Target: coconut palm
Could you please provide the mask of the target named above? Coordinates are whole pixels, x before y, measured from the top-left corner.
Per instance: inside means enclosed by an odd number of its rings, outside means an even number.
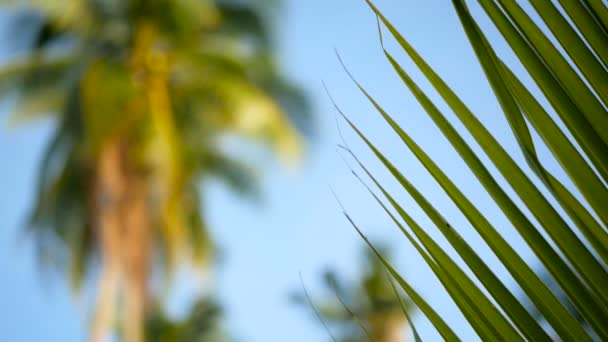
[[[172,1],[38,0],[16,7],[17,24],[33,38],[27,52],[1,67],[0,84],[15,105],[14,114],[19,118],[48,113],[57,124],[40,166],[37,198],[33,209],[29,231],[36,241],[41,262],[64,271],[76,290],[88,274],[98,274],[98,293],[90,339],[97,341],[109,334],[116,310],[123,312],[125,341],[142,341],[142,327],[151,294],[150,280],[153,272],[168,276],[178,263],[185,261],[201,263],[209,259],[212,249],[203,214],[200,180],[215,175],[239,191],[251,191],[256,189],[252,171],[226,144],[227,139],[235,139],[259,146],[266,145],[288,160],[298,156],[302,144],[293,123],[305,123],[306,102],[297,88],[282,78],[278,71],[266,20],[273,5],[264,1],[194,0]],[[119,296],[125,300],[117,307]]]
[[[179,319],[173,319],[163,312],[163,308],[159,306],[153,309],[151,314],[147,317],[145,331],[146,341],[155,342],[189,341],[193,342],[204,341],[223,341],[228,340],[221,328],[220,323],[220,319],[223,313],[220,307],[215,301],[208,297],[200,297],[194,304],[186,317]]]
[[[404,148],[415,156],[469,222],[471,227],[455,227],[409,178],[406,170],[399,169],[392,162],[351,119],[345,116],[347,123],[422,210],[433,224],[424,228],[392,194],[394,189],[385,188],[370,169],[352,154],[381,195],[370,189],[374,197],[434,273],[475,333],[484,341],[608,340],[608,271],[608,212],[605,207],[608,202],[608,68],[608,9],[603,1],[529,1],[533,9],[524,9],[514,0],[480,0],[479,5],[498,30],[525,70],[523,76],[516,73],[487,37],[481,21],[464,0],[453,0],[452,4],[501,110],[488,115],[504,115],[527,165],[516,162],[479,118],[421,56],[394,24],[371,0],[366,0],[380,22],[421,72],[475,142],[476,150],[453,125],[434,100],[418,84],[390,50],[382,44],[382,51],[397,75],[445,137],[511,224],[512,232],[519,234],[575,309],[571,310],[522,257],[520,249],[509,244],[488,213],[484,213],[450,180],[449,171],[440,169],[436,163],[366,88],[355,80],[356,85],[400,139]],[[473,228],[521,288],[545,324],[540,324],[515,294],[478,253],[477,247],[465,239],[461,231]],[[445,340],[460,341],[453,329],[370,243],[387,268]],[[547,170],[547,158],[536,151],[543,145],[559,163],[565,176],[556,177],[554,171]],[[428,232],[429,228],[441,234],[464,262],[459,262]],[[510,196],[486,165],[491,164],[516,194]],[[541,92],[535,93],[532,85],[521,80],[528,75]],[[348,218],[364,239],[368,240],[347,213]],[[487,162],[482,162],[480,154],[487,156]],[[535,131],[541,139],[532,139]]]
[[[311,306],[320,315],[320,319],[328,323],[329,333],[336,334],[336,340],[343,342],[361,342],[366,341],[389,342],[401,342],[406,341],[406,333],[409,327],[408,320],[412,310],[412,303],[402,293],[398,292],[382,263],[372,251],[365,249],[360,280],[352,281],[346,279],[332,269],[326,270],[323,275],[323,282],[331,294],[326,298],[308,297],[308,291],[294,294],[292,299],[299,305],[307,307]],[[377,246],[385,258],[391,259],[388,248]]]

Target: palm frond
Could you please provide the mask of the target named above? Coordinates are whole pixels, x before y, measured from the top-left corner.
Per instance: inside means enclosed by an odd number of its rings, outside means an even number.
[[[564,56],[527,13],[514,1],[479,1],[548,101],[552,110],[547,110],[541,102],[499,57],[462,0],[454,0],[453,5],[482,68],[531,172],[527,172],[513,160],[493,135],[372,2],[368,0],[369,6],[475,140],[539,224],[532,223],[494,178],[474,151],[426,93],[382,44],[383,52],[393,69],[470,169],[568,297],[567,303],[557,298],[545,283],[506,241],[499,230],[461,191],[425,152],[361,84],[354,81],[364,95],[460,210],[530,299],[531,305],[552,330],[548,332],[535,320],[509,287],[497,278],[485,263],[440,213],[391,161],[348,117],[344,118],[357,135],[414,199],[464,261],[475,277],[470,277],[448,256],[391,195],[392,189],[385,188],[367,167],[352,155],[390,205],[371,193],[427,262],[477,334],[484,340],[551,340],[550,332],[565,340],[585,340],[608,337],[608,331],[603,323],[608,317],[608,294],[604,285],[608,282],[606,250],[608,245],[604,204],[608,200],[605,128],[607,86],[605,56],[600,40],[605,34],[600,19],[606,12],[604,5],[563,2],[564,12],[548,2],[532,1],[534,7],[564,50]],[[532,139],[531,129],[535,130],[558,161],[578,192],[574,192],[545,168],[545,162],[537,152],[538,143]],[[423,312],[446,338],[446,328],[434,312],[427,308]],[[557,125],[551,113],[553,109],[565,125],[566,131]],[[377,253],[391,274],[396,275],[396,271]],[[533,177],[543,182],[545,189],[534,186]],[[559,204],[568,217],[550,203],[554,200]],[[400,284],[407,292],[413,289],[401,280]],[[390,206],[404,222],[405,226],[391,213]],[[576,316],[569,305],[573,305],[581,316]],[[502,310],[492,310],[494,302]]]

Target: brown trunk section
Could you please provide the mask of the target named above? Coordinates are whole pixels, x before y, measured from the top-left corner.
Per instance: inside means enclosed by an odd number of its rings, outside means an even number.
[[[97,220],[102,257],[101,275],[99,284],[97,305],[91,333],[91,341],[98,342],[105,341],[112,328],[114,313],[120,312],[123,325],[123,338],[125,342],[142,342],[144,338],[144,326],[148,294],[148,283],[152,237],[150,208],[148,204],[150,188],[146,174],[132,160],[128,141],[119,137],[104,145],[98,160],[95,191],[98,210]],[[153,44],[157,38],[156,28],[150,23],[143,21],[138,23],[134,39],[134,44],[129,63],[134,81],[141,89],[141,98],[134,98],[133,110],[152,116],[161,128],[160,136],[162,141],[171,141],[175,139],[171,118],[171,109],[167,86],[169,59],[167,55],[154,50]],[[176,170],[169,172],[169,188],[175,188]],[[119,297],[123,298],[123,305],[117,311],[117,301]],[[146,104],[147,110],[140,108],[142,100]],[[174,159],[172,165],[180,165]],[[169,153],[173,158],[175,153]]]
[[[381,342],[402,342],[406,341],[406,325],[402,315],[388,314],[385,315],[381,314],[380,315],[373,317],[369,320],[370,326],[370,333],[374,341]]]
[[[125,307],[124,311],[125,335],[125,342],[140,342],[144,340],[144,327],[146,307],[148,293],[147,282],[148,284],[149,252],[151,240],[150,227],[150,216],[148,210],[148,189],[144,175],[138,169],[131,169],[128,175],[130,191],[127,192],[123,216],[125,223],[125,228],[123,242],[123,252],[125,271]]]
[[[100,241],[102,262],[96,309],[90,339],[94,342],[108,341],[112,330],[120,293],[124,299],[124,307],[122,321],[124,325],[124,341],[129,342],[143,342],[143,326],[147,294],[148,260],[150,237],[149,231],[150,227],[147,200],[148,196],[145,175],[135,167],[129,157],[128,144],[120,139],[116,139],[104,146],[99,156],[95,189],[98,211],[97,230]]]

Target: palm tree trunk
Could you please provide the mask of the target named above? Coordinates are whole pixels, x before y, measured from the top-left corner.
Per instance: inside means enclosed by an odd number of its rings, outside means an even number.
[[[98,300],[91,330],[91,335],[90,340],[94,342],[100,342],[108,340],[108,335],[111,330],[111,325],[114,317],[115,307],[115,303],[118,292],[119,278],[119,270],[115,264],[111,264],[104,261],[104,265],[102,269],[99,283],[98,296]]]
[[[118,138],[106,145],[101,153],[99,161],[99,192],[105,200],[100,211],[99,228],[102,238],[101,244],[103,265],[98,298],[99,301],[93,327],[91,340],[95,342],[101,341],[109,329],[117,298],[116,282],[120,283],[124,305],[121,309],[121,318],[124,325],[124,342],[142,342],[144,338],[144,326],[148,296],[149,260],[152,240],[151,227],[151,214],[148,203],[150,189],[146,175],[131,158],[128,141]],[[170,102],[168,96],[167,84],[168,56],[155,52],[152,46],[156,37],[156,30],[149,22],[141,21],[136,31],[130,64],[137,81],[143,85],[142,99],[146,102],[149,113],[160,128],[161,145],[169,149],[173,149],[171,142],[175,140],[172,124]],[[166,153],[171,156],[169,175],[168,193],[172,196],[176,185],[179,172],[173,169],[180,163],[175,160],[175,150]],[[163,212],[169,221],[172,213]]]
[[[90,338],[91,342],[101,342],[108,339],[115,312],[121,271],[120,252],[120,233],[122,222],[120,206],[126,188],[126,184],[123,174],[119,143],[112,143],[104,147],[99,155],[94,193],[95,208],[97,215],[96,229],[100,240],[102,264],[98,290],[96,310],[94,315]]]
[[[401,314],[388,313],[390,314],[380,314],[370,319],[370,332],[374,341],[381,342],[403,342],[407,340],[406,337],[407,325]]]
[[[136,170],[130,170],[129,179],[129,190],[124,208],[125,231],[123,242],[124,249],[125,281],[125,304],[124,317],[126,342],[141,342],[144,338],[144,326],[148,291],[149,251],[151,239],[150,233],[150,220],[147,202],[148,194],[146,181],[141,173]]]
[[[124,327],[124,342],[142,342],[147,298],[148,265],[149,247],[151,240],[149,211],[147,203],[148,191],[145,176],[129,157],[129,145],[120,139],[116,139],[102,148],[98,163],[96,192],[98,205],[98,231],[100,236],[102,260],[102,267],[99,285],[96,311],[91,332],[91,341],[96,342],[106,341],[111,330],[116,311],[119,294],[125,299],[121,317]]]

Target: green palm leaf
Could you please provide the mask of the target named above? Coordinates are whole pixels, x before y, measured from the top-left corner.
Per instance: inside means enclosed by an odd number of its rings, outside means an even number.
[[[386,48],[381,40],[384,53],[391,66],[522,237],[568,296],[592,331],[589,335],[584,326],[552,292],[544,282],[505,240],[487,217],[477,208],[409,135],[357,81],[353,81],[402,141],[440,185],[528,296],[535,308],[563,341],[608,337],[608,330],[603,323],[608,319],[607,260],[608,242],[605,205],[608,201],[606,138],[606,101],[605,28],[606,7],[600,2],[564,3],[564,14],[549,2],[533,1],[533,5],[574,64],[570,64],[526,12],[513,1],[481,1],[482,6],[565,124],[567,133],[561,129],[540,102],[495,53],[463,1],[453,0],[458,16],[529,167],[549,191],[545,192],[533,184],[531,176],[518,165],[447,84],[433,70],[372,2],[368,0],[371,9],[447,104],[535,218],[542,228],[536,227],[501,187],[459,133]],[[344,116],[348,124],[428,216],[488,292],[488,297],[434,241],[376,179],[371,171],[350,153],[394,209],[410,228],[413,235],[402,225],[383,202],[368,188],[376,200],[426,261],[478,335],[485,340],[548,340],[552,339],[504,284],[494,276],[491,270],[429,201],[353,122]],[[547,170],[529,128],[536,130],[579,192],[574,194],[566,185]],[[551,198],[557,201],[570,220],[550,203]],[[501,310],[494,311],[489,295]],[[578,146],[571,142],[566,133],[572,134]],[[580,31],[574,31],[566,16]],[[397,272],[385,262],[392,275]],[[427,317],[435,324],[437,316]]]

